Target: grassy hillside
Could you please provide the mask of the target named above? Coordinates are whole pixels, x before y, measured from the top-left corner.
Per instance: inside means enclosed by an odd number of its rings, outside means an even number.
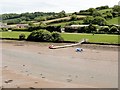
[[[59,23],[49,24],[55,26],[59,26],[64,27],[64,26],[69,24],[73,22],[76,23],[83,23],[83,20],[78,20],[76,21],[63,22]]]
[[[117,17],[113,18],[109,20],[107,20],[108,22],[108,24],[120,24],[120,17]]]
[[[70,24],[71,22],[78,23],[83,23],[83,19],[87,16],[83,15],[77,15],[77,18],[81,20],[73,21],[68,21],[70,20],[70,16],[56,19],[49,20],[43,21],[42,22],[47,24],[50,25],[56,26],[60,26],[64,27],[66,25]],[[37,23],[33,23],[35,24],[39,24],[39,22]],[[62,22],[62,20],[63,20],[63,21]]]
[[[50,23],[55,21],[66,20],[70,20],[70,16],[62,18],[61,18],[50,20],[44,21],[44,23]],[[80,15],[77,15],[77,18],[79,19],[83,19],[87,16]]]
[[[112,11],[112,9],[110,7],[109,9],[105,9],[97,11],[100,12],[102,14],[107,12],[108,11]]]

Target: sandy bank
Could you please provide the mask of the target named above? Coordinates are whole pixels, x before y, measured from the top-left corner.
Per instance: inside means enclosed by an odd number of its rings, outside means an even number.
[[[2,49],[1,47],[2,53],[2,71],[3,79],[2,81],[3,87],[23,87],[21,88],[28,87],[43,88],[43,87],[47,88],[48,87],[57,87],[61,88],[65,87],[82,88],[89,88],[93,87],[102,88],[112,88],[117,87],[118,79],[118,47],[116,46],[99,46],[93,45],[95,46],[89,45],[83,45],[74,47],[59,49],[52,50],[47,47],[52,44],[57,45],[62,45],[66,43],[59,44],[57,43],[40,43],[34,42],[14,41],[8,41],[4,40],[6,41],[1,41],[2,45]],[[82,47],[84,51],[82,52],[75,52],[76,47]],[[11,80],[9,84],[5,82],[8,81]]]

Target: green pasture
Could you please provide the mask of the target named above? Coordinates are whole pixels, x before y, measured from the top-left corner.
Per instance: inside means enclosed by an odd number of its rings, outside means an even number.
[[[65,41],[77,41],[78,42],[83,39],[88,39],[90,43],[91,42],[98,42],[103,43],[118,44],[119,43],[120,45],[120,42],[118,42],[118,35],[114,35],[102,34],[93,34],[95,35],[91,34],[87,34],[73,33],[61,33],[61,34]],[[14,38],[18,39],[20,34],[25,34],[25,35],[27,39],[27,36],[31,33],[29,32],[17,32],[13,31],[15,32],[0,32],[0,38]]]
[[[63,22],[57,23],[49,24],[55,26],[59,26],[63,27],[71,23],[71,22],[78,23],[83,23],[83,20],[78,20],[76,21]]]
[[[108,24],[112,25],[113,24],[120,24],[120,17],[117,17],[107,20]]]
[[[112,9],[110,7],[109,9],[105,9],[97,11],[100,12],[102,14],[107,12],[108,11],[112,11]]]
[[[0,38],[14,38],[19,39],[19,35],[21,34],[25,34],[25,35],[27,39],[27,36],[32,32],[25,32],[17,31],[9,32],[5,31],[7,32],[0,32]]]
[[[91,34],[75,34],[69,33],[71,34],[62,33],[62,37],[63,37],[65,41],[79,41],[83,39],[88,39],[89,42],[93,42],[102,43],[107,43],[114,44],[118,44],[118,35],[114,35],[100,34],[93,34],[95,35]],[[119,43],[120,43],[120,42],[119,41]]]

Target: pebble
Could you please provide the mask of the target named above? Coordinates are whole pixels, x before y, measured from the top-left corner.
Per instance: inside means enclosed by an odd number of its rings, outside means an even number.
[[[6,80],[5,83],[10,83],[14,80]]]
[[[44,78],[46,77],[41,77]]]
[[[33,87],[28,87],[31,89],[36,89]]]
[[[34,82],[37,84],[39,82]]]
[[[71,79],[67,79],[67,82],[71,82],[73,80]]]

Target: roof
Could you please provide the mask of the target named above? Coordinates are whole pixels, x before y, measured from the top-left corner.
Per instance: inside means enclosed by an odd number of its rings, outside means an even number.
[[[90,25],[71,25],[71,27],[83,27],[88,26]]]
[[[30,26],[27,24],[15,24],[18,26]]]

